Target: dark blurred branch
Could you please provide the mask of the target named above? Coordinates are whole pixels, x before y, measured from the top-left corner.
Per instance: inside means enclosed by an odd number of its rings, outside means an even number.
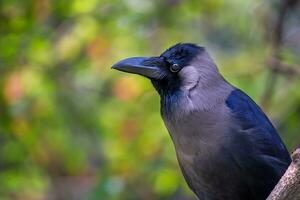
[[[270,58],[266,63],[267,67],[269,67],[272,72],[273,73],[274,73],[286,76],[293,78],[295,76],[300,75],[300,66],[296,65],[293,65],[282,63],[282,61],[274,58]]]
[[[268,200],[299,200],[300,198],[300,148],[298,148],[292,155],[292,160],[293,160],[289,167],[283,176],[273,190],[267,199]]]
[[[279,74],[288,75],[288,76],[300,73],[295,68],[282,63],[281,53],[283,40],[284,27],[287,14],[300,0],[280,0],[281,5],[278,11],[278,16],[273,27],[273,33],[271,42],[272,52],[268,62],[268,66],[270,70],[267,80],[265,89],[262,98],[262,102],[261,104],[264,109],[267,110],[270,104],[274,90]]]

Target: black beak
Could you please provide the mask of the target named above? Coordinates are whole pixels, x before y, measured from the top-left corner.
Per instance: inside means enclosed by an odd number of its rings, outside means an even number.
[[[131,57],[133,58],[128,58],[120,61],[116,63],[112,66],[112,69],[114,69],[125,72],[142,75],[143,76],[154,79],[162,79],[164,76],[162,71],[158,65],[157,67],[157,63],[155,64],[152,62],[151,61],[156,58],[142,57]]]

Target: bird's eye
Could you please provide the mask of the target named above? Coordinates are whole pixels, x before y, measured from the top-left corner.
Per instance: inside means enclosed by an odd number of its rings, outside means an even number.
[[[179,65],[175,63],[174,65],[173,63],[170,67],[170,71],[174,73],[178,72],[180,70],[180,66]]]

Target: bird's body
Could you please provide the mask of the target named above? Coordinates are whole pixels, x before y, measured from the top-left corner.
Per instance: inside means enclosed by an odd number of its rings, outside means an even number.
[[[146,72],[132,72],[148,76],[161,97],[161,111],[162,117],[173,141],[180,167],[189,186],[200,200],[261,200],[265,199],[283,174],[291,161],[289,155],[276,130],[260,108],[244,93],[230,84],[221,76],[212,60],[203,48],[190,44],[179,44],[169,49],[160,56],[141,62],[146,66],[150,66]],[[141,63],[135,59],[132,65],[141,67]],[[154,70],[154,66],[160,65],[159,70]],[[171,73],[167,72],[169,66]]]
[[[267,124],[258,125],[257,123],[245,125],[238,121],[231,123],[237,119],[232,113],[230,102],[232,98],[242,98],[235,101],[241,101],[245,98],[250,98],[240,91],[229,85],[227,86],[227,94],[223,90],[219,100],[214,105],[210,105],[210,109],[198,110],[191,112],[181,112],[178,116],[178,111],[165,113],[162,111],[162,115],[174,143],[179,163],[185,178],[191,189],[196,193],[200,200],[221,200],[225,199],[236,200],[247,200],[266,199],[267,195],[271,191],[285,171],[289,163],[289,157],[284,146],[278,143],[279,138],[271,138],[278,136],[271,132],[275,131],[269,121],[265,118]],[[254,110],[243,109],[245,115],[251,118],[255,118],[257,114],[261,115],[260,110],[252,101],[251,104]],[[264,138],[257,139],[258,132],[264,135]],[[265,126],[269,126],[270,130],[265,130]],[[180,98],[190,98],[188,96]],[[162,110],[166,110],[163,106]]]

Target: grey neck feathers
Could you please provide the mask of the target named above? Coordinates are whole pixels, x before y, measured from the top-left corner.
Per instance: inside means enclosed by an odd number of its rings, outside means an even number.
[[[230,93],[233,89],[233,86],[226,82],[219,72],[216,66],[212,60],[206,52],[198,56],[191,62],[189,66],[184,67],[179,73],[179,76],[181,80],[181,85],[179,90],[167,95],[163,96],[161,99],[161,111],[164,118],[175,120],[179,120],[194,112],[208,112],[212,110],[224,102]]]

